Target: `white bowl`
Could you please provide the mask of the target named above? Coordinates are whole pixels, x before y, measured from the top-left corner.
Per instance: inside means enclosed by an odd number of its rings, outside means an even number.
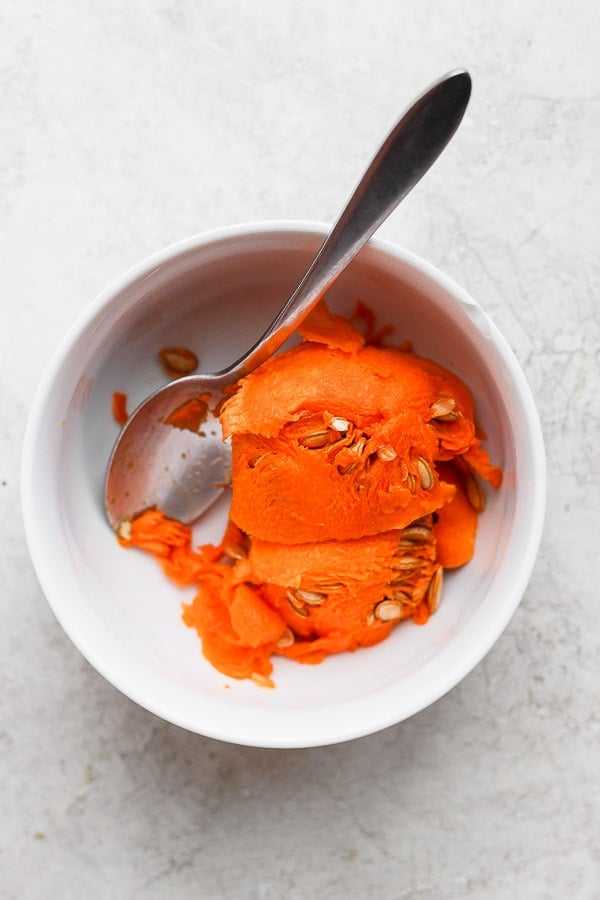
[[[501,490],[489,492],[487,508],[481,517],[474,560],[446,577],[442,604],[425,628],[404,622],[381,645],[331,657],[317,667],[276,659],[274,691],[222,676],[204,660],[196,633],[181,622],[181,602],[193,597],[194,589],[179,589],[165,579],[153,558],[119,547],[103,513],[103,485],[106,463],[118,429],[111,415],[111,392],[121,389],[129,395],[131,409],[165,380],[155,357],[159,348],[170,344],[195,348],[205,371],[215,371],[234,359],[258,337],[313,256],[328,229],[316,224],[281,222],[233,226],[194,237],[160,251],[133,268],[104,291],[72,327],[48,364],[31,411],[23,451],[22,494],[25,528],[34,565],[45,594],[63,628],[90,663],[125,695],[162,718],[198,733],[241,744],[269,747],[302,747],[329,744],[371,733],[414,715],[450,690],[481,660],[504,629],[523,595],[539,545],[545,505],[545,460],[540,425],[530,391],[513,352],[484,311],[452,281],[416,255],[377,239],[365,248],[328,295],[337,311],[350,312],[358,298],[368,303],[381,323],[394,322],[397,342],[412,341],[415,351],[456,371],[473,390],[479,426],[485,431],[491,459],[505,470]],[[226,520],[228,499],[224,498],[195,526],[195,542],[218,541]]]

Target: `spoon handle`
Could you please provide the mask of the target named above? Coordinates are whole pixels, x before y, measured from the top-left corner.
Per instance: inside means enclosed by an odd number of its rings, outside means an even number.
[[[393,128],[369,166],[340,216],[299,284],[265,332],[247,352],[219,375],[240,377],[251,371],[277,351],[384,221],[427,171],[453,136],[464,114],[471,92],[471,79],[467,71],[458,69],[451,72],[437,81],[415,100]]]

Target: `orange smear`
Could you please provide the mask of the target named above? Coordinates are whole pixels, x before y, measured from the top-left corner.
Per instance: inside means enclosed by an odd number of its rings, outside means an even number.
[[[208,403],[210,399],[210,394],[204,394],[199,397],[191,399],[173,411],[165,420],[165,424],[171,425],[183,430],[187,430],[198,433],[202,424],[205,422],[208,411]]]
[[[113,417],[119,426],[123,426],[127,421],[129,417],[127,409],[127,404],[128,398],[126,393],[115,391],[112,396],[112,413]]]

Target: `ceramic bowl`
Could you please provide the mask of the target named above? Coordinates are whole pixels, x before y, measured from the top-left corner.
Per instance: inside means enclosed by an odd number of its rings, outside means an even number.
[[[203,659],[197,634],[181,623],[181,603],[192,598],[194,589],[180,589],[165,579],[153,558],[119,547],[103,513],[103,483],[107,460],[118,430],[110,412],[112,391],[127,392],[131,409],[166,379],[157,361],[158,348],[182,344],[197,351],[204,371],[219,370],[243,352],[260,335],[311,260],[328,229],[311,223],[279,222],[233,226],[187,239],[156,253],[119,278],[97,298],[68,332],[46,368],[32,407],[23,451],[22,490],[24,519],[31,556],[43,590],[62,627],[87,660],[125,695],[164,719],[197,733],[240,744],[269,747],[302,747],[329,744],[372,733],[414,715],[450,690],[481,660],[501,634],[523,595],[538,550],[545,506],[545,464],[540,425],[529,388],[513,352],[486,313],[454,282],[416,255],[377,239],[370,243],[331,289],[328,302],[335,311],[350,313],[359,298],[370,306],[380,322],[394,324],[394,340],[411,342],[415,351],[453,370],[470,386],[491,459],[505,470],[501,489],[488,492],[486,509],[480,520],[474,558],[466,567],[447,574],[441,606],[425,627],[403,622],[381,645],[331,657],[316,667],[276,658],[273,690],[222,676]],[[195,542],[219,541],[227,516],[226,494],[194,527]]]

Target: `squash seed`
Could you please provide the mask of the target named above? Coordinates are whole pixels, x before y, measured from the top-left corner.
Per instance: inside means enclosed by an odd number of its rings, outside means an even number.
[[[322,604],[326,597],[326,594],[314,591],[299,589],[295,589],[287,593],[292,593],[297,601],[311,605],[318,606]]]
[[[401,539],[398,545],[399,551],[407,551],[415,549],[415,545],[419,542],[413,540],[409,540]]]
[[[299,441],[301,445],[308,449],[320,449],[326,446],[329,442],[329,433],[326,431],[318,431],[304,436]]]
[[[268,688],[274,688],[275,684],[271,678],[262,674],[254,672],[251,676],[252,681],[255,682],[258,686]]]
[[[395,600],[385,599],[376,604],[373,611],[375,618],[385,622],[397,620],[402,617],[402,608],[401,604]]]
[[[383,462],[393,461],[397,456],[395,449],[390,445],[381,445],[377,450],[376,454],[379,460]]]
[[[125,541],[130,541],[132,532],[132,523],[130,519],[125,519],[118,525],[117,533],[120,538]]]
[[[485,508],[485,495],[479,479],[473,471],[467,474],[465,481],[465,491],[470,504],[476,512],[481,513]]]
[[[391,564],[394,570],[404,571],[417,568],[422,565],[422,560],[416,557],[406,556],[401,556]]]
[[[432,418],[439,418],[453,413],[457,402],[451,397],[439,397],[430,407]]]
[[[416,491],[417,487],[417,480],[415,475],[410,472],[407,476],[407,485],[409,490],[413,495]]]
[[[412,599],[410,595],[406,591],[400,590],[395,590],[390,592],[389,599],[397,602],[403,605],[408,604],[408,605],[412,604]]]
[[[329,423],[329,427],[336,431],[341,432],[345,432],[349,430],[351,423],[346,419],[342,417],[337,416],[333,416]]]
[[[295,641],[295,637],[293,631],[287,626],[281,636],[276,643],[277,648],[282,649],[288,648],[293,645]]]
[[[443,568],[440,566],[433,575],[426,592],[425,599],[430,613],[432,614],[436,611],[440,604],[443,582]]]
[[[358,456],[361,456],[364,451],[367,442],[362,438],[355,442],[348,447],[349,451]]]
[[[168,374],[178,376],[190,374],[198,367],[198,358],[195,353],[184,347],[162,348],[158,354],[160,360]]]
[[[408,573],[402,576],[393,579],[388,583],[390,588],[401,587],[408,587],[412,579],[411,575],[412,574]]]
[[[432,468],[426,460],[422,457],[418,457],[417,462],[417,467],[421,484],[424,490],[430,490],[434,484],[434,476]]]
[[[287,592],[287,602],[294,612],[303,617],[308,617],[309,613],[304,604],[298,601],[293,591],[289,590]]]
[[[224,551],[225,555],[231,559],[240,560],[245,558],[247,554],[244,548],[241,544],[233,544],[224,547]]]
[[[424,525],[411,524],[402,531],[400,541],[400,548],[407,545],[426,543],[431,539],[432,533],[430,529]]]

